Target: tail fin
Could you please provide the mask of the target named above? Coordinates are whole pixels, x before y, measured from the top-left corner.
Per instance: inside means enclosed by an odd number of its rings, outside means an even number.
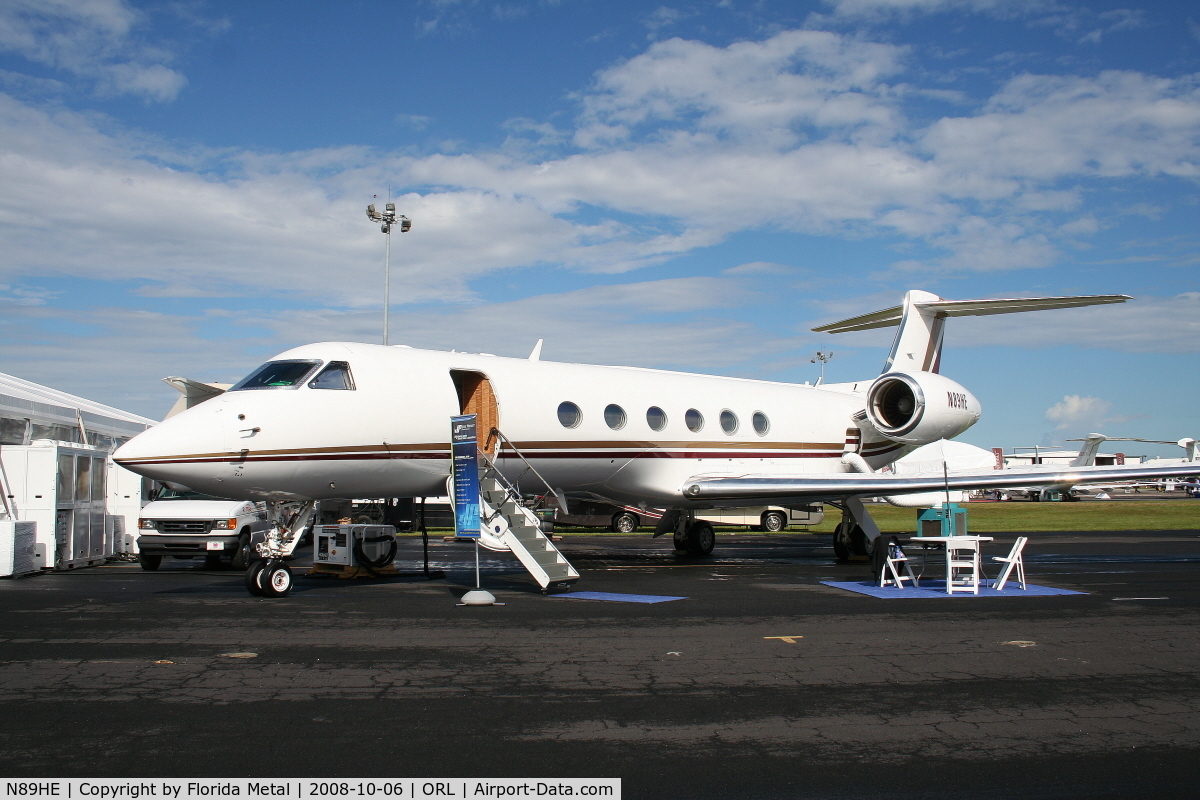
[[[907,292],[902,305],[813,328],[815,332],[839,333],[894,326],[900,326],[882,373],[897,370],[939,372],[945,318],[955,316],[977,316],[1076,307],[1124,302],[1132,298],[1127,295],[1107,295],[949,301],[925,291],[913,290]]]
[[[1094,466],[1097,453],[1102,443],[1108,440],[1108,437],[1098,433],[1090,433],[1082,440],[1084,443],[1075,459],[1072,460],[1068,466],[1072,467],[1083,466]]]

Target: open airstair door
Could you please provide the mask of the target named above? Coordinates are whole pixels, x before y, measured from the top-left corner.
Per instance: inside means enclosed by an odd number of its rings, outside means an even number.
[[[499,428],[499,408],[493,388],[487,376],[479,372],[460,370],[452,370],[451,375],[459,398],[460,414],[465,415],[474,414],[479,435],[479,448],[481,453],[490,453],[497,441],[492,431]]]
[[[485,455],[482,460],[480,475],[480,515],[481,533],[479,544],[487,549],[511,551],[545,592],[568,589],[581,575],[566,559],[542,530],[538,516],[523,503],[519,491],[504,478]]]

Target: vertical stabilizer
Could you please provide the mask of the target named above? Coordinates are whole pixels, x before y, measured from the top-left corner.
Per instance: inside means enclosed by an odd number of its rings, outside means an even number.
[[[918,290],[911,290],[905,293],[900,323],[888,357],[881,373],[896,371],[911,372],[918,371],[939,372],[940,360],[944,331],[945,315],[925,304],[936,302],[943,299],[932,293]]]
[[[1083,440],[1084,444],[1081,448],[1076,458],[1071,461],[1069,466],[1073,467],[1082,466],[1094,466],[1097,453],[1102,443],[1109,439],[1101,433],[1089,433]]]

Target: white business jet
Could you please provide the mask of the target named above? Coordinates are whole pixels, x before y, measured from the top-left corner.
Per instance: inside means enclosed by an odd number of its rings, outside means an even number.
[[[353,497],[416,497],[445,495],[450,468],[450,416],[476,413],[482,449],[523,492],[546,491],[532,482],[534,473],[559,495],[581,494],[667,510],[654,535],[672,533],[678,548],[705,555],[714,547],[712,524],[694,518],[699,509],[758,505],[805,506],[822,501],[844,510],[834,545],[840,558],[867,551],[879,531],[862,504],[864,497],[1022,485],[1060,485],[1099,479],[1151,478],[1162,470],[1138,467],[958,473],[951,475],[887,475],[874,472],[921,445],[960,434],[980,419],[980,403],[967,389],[939,373],[944,325],[947,317],[997,314],[1125,302],[1125,295],[948,301],[923,291],[909,291],[900,306],[815,328],[830,333],[900,326],[881,375],[858,382],[812,386],[625,367],[541,362],[539,344],[528,359],[353,343],[318,343],[283,352],[222,394],[179,413],[128,442],[113,456],[118,464],[148,477],[222,497],[265,500],[273,510],[285,502],[304,501],[306,511],[288,522],[272,511],[275,525],[258,551],[271,565],[290,554],[310,518],[313,500]],[[1200,465],[1165,468],[1173,474],[1200,474]]]

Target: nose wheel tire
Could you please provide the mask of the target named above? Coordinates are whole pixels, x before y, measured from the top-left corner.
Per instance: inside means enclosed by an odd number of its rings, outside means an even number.
[[[266,563],[259,576],[259,585],[265,597],[286,597],[290,592],[293,585],[292,573],[285,563],[278,560],[272,560]]]
[[[267,562],[260,560],[254,560],[247,569],[245,576],[245,585],[250,594],[261,597],[265,595],[260,583],[261,575],[267,564]]]

